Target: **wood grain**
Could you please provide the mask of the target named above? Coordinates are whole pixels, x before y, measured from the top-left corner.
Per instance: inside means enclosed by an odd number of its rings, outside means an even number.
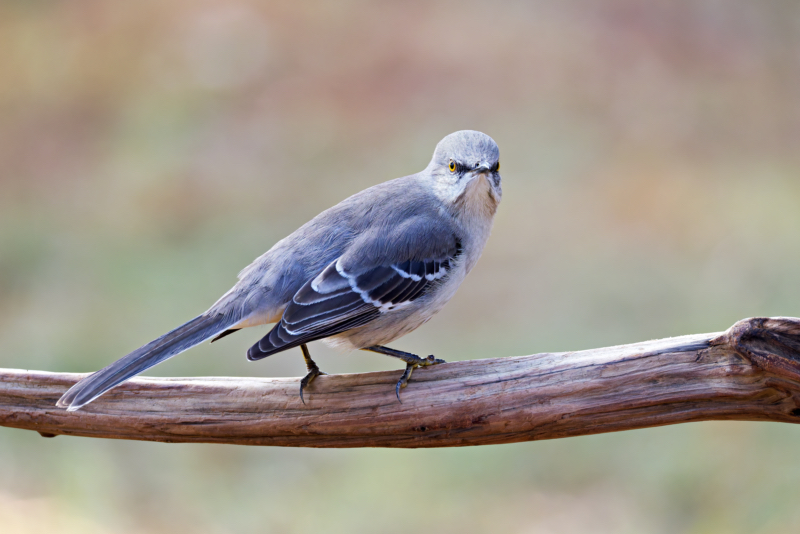
[[[305,406],[298,396],[299,378],[135,378],[75,413],[56,408],[55,401],[83,375],[16,370],[0,370],[0,425],[38,431],[44,436],[67,435],[169,442],[207,442],[258,445],[318,447],[436,447],[493,444],[557,438],[704,420],[800,421],[800,319],[779,317],[743,319],[724,333],[700,334],[592,350],[454,362],[417,370],[398,404],[393,389],[401,371],[321,376],[307,389]]]

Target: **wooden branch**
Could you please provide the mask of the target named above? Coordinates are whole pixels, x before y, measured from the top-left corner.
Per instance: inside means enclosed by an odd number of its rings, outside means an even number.
[[[393,390],[401,371],[319,377],[308,389],[305,406],[298,396],[299,378],[137,378],[117,388],[75,413],[55,408],[56,399],[83,375],[0,369],[0,425],[37,431],[46,436],[67,435],[173,442],[199,442],[318,447],[431,447],[493,444],[557,438],[703,420],[748,420],[800,422],[800,318],[743,319],[724,333],[692,335],[621,346],[574,352],[454,362],[417,370],[398,403]]]

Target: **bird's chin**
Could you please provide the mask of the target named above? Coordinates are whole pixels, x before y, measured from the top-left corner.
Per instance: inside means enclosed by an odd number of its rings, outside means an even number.
[[[469,173],[469,181],[471,184],[477,181],[478,183],[484,179],[490,182],[490,172],[486,171],[478,172],[472,171],[474,172]]]
[[[485,172],[475,173],[473,181],[478,182],[483,186],[485,184],[489,186],[489,192],[494,198],[496,202],[499,202],[502,194],[500,187],[500,178],[498,174],[488,171],[490,172]],[[478,184],[469,184],[474,187]]]
[[[475,214],[480,213],[493,215],[499,200],[499,196],[496,192],[488,173],[474,173],[466,185],[464,190],[457,201],[465,211],[471,214]]]
[[[500,175],[496,173],[490,173],[485,176],[490,185],[492,192],[495,197],[497,202],[499,202],[502,196],[501,180]]]

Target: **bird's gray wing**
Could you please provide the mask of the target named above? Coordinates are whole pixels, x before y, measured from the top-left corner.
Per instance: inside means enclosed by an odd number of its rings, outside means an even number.
[[[460,241],[452,234],[438,235],[433,239],[436,243],[427,242],[423,248],[426,256],[408,259],[408,247],[400,252],[406,259],[398,259],[395,247],[376,254],[374,243],[369,250],[356,247],[330,264],[317,276],[305,284],[294,296],[287,306],[279,323],[263,338],[248,351],[248,359],[256,360],[296,346],[343,332],[366,324],[382,314],[411,303],[448,275],[461,251]],[[371,260],[359,263],[354,257],[354,252],[370,258]],[[391,240],[391,236],[386,236],[378,245]],[[384,255],[384,261],[380,261],[379,255]]]

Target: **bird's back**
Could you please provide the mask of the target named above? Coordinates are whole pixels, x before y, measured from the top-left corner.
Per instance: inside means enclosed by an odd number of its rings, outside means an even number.
[[[316,276],[328,265],[361,241],[370,241],[364,253],[383,258],[402,249],[394,235],[412,243],[397,225],[397,221],[437,224],[445,233],[457,231],[455,224],[443,210],[440,202],[429,188],[423,187],[424,176],[419,173],[381,183],[360,192],[324,211],[283,239],[241,271],[238,283],[209,309],[208,314],[231,313],[241,318],[252,317],[248,324],[262,324],[276,321],[285,306],[304,283]],[[413,243],[419,251],[425,252],[425,243]]]

